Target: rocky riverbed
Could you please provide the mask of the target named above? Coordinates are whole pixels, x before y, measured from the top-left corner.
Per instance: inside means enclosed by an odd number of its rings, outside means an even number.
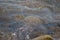
[[[42,35],[50,35],[56,40],[60,40],[60,1],[58,0],[0,0],[0,40],[29,40],[33,39]]]

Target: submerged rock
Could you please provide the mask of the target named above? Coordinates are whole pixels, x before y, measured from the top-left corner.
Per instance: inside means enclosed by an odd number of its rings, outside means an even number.
[[[32,40],[37,40],[37,38],[39,38],[38,40],[40,40],[40,36],[42,39],[41,40],[46,40],[44,39],[46,36],[45,34],[49,34],[49,35],[52,35],[53,37],[55,37],[55,38],[60,38],[60,1],[59,0],[0,0],[0,31],[4,33],[0,33],[0,38],[1,40],[29,40],[32,39]],[[41,35],[45,35],[45,36],[43,36],[41,37]],[[50,38],[48,38],[50,40]],[[10,33],[10,32],[12,32]],[[44,37],[44,38],[43,38]],[[35,39],[36,38],[36,39]],[[46,39],[47,40],[47,39]]]
[[[44,21],[38,16],[27,16],[24,20],[25,23],[28,24],[35,24],[44,23]]]
[[[16,14],[18,15],[12,15],[12,17],[11,18],[16,21],[19,22],[19,21],[23,21],[25,17],[23,16],[25,15]]]

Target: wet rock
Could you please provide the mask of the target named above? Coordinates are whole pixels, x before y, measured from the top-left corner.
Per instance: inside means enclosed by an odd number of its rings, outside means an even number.
[[[53,40],[53,38],[49,35],[45,35],[38,37],[31,40]]]
[[[45,22],[41,19],[40,18],[39,16],[28,16],[24,19],[25,23],[30,24],[35,24],[41,23]]]
[[[6,13],[5,12],[4,8],[1,6],[0,7],[0,14],[4,13],[2,14]]]
[[[60,1],[58,0],[0,0],[0,31],[4,32],[2,33],[0,33],[0,39],[3,40],[30,40],[31,39],[39,37],[38,36],[47,34],[51,35],[55,38],[60,38],[60,26],[59,21],[60,23],[60,19],[59,16],[60,18],[59,14],[60,16],[59,12],[60,13],[59,9],[60,11]],[[10,32],[12,33],[9,33]]]
[[[12,14],[11,18],[16,21],[23,21],[25,17],[23,16],[25,15],[16,14],[18,15],[14,15],[14,17]]]

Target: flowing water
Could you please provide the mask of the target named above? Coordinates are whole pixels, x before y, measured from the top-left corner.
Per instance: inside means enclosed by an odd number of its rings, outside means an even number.
[[[60,1],[58,0],[0,0],[0,40],[28,40],[32,39],[41,35],[47,35],[45,34],[50,35],[56,40],[60,40]]]

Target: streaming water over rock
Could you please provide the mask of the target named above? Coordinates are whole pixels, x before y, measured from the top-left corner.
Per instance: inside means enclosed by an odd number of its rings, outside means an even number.
[[[45,34],[50,35],[56,40],[60,40],[60,1],[58,0],[0,0],[0,40],[30,40],[37,37],[43,35],[47,35]]]

